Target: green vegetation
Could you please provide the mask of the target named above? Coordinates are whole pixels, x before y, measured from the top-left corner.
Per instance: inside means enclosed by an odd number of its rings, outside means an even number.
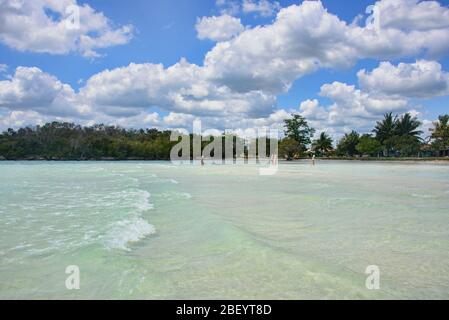
[[[352,157],[357,154],[357,145],[358,145],[360,141],[360,137],[358,133],[355,131],[350,132],[352,133],[347,134],[338,142],[336,151],[337,155],[342,156],[347,156]]]
[[[279,154],[283,157],[289,161],[293,160],[294,158],[298,158],[300,155],[300,151],[299,146],[297,141],[291,138],[286,138],[282,140],[281,139],[279,146]]]
[[[423,132],[417,129],[423,124],[419,121],[408,112],[400,117],[398,116],[393,117],[392,113],[387,113],[382,121],[378,121],[374,130],[376,140],[382,144],[384,156],[390,157],[390,155],[399,156],[410,156],[419,155],[421,150],[422,142],[421,136]]]
[[[367,155],[371,156],[372,157],[378,157],[381,153],[383,149],[383,147],[379,140],[375,139],[375,138],[368,134],[364,134],[366,135],[361,136],[359,140],[359,142],[356,147],[358,154]]]
[[[171,150],[181,139],[177,141],[170,141],[171,131],[160,131],[156,129],[137,130],[133,129],[126,129],[115,126],[96,125],[84,127],[70,123],[54,122],[32,128],[24,128],[17,130],[9,129],[0,136],[0,160],[125,160],[169,160]],[[225,159],[225,134],[221,137],[205,137],[201,143],[202,151],[212,140],[221,139],[223,156]],[[238,137],[232,136],[233,152],[232,154],[235,158],[237,151],[236,145],[239,138],[242,147],[245,143]],[[266,139],[266,151],[268,157],[270,153],[270,139]],[[193,135],[190,135],[190,153],[192,158]],[[258,139],[251,140],[251,144],[257,149]],[[248,147],[244,146],[244,155],[248,157]],[[214,156],[213,150],[209,156]]]
[[[392,139],[395,135],[395,120],[391,112],[385,115],[383,120],[378,122],[377,123],[373,131],[375,134],[376,139],[380,142],[384,149],[384,155],[389,156],[393,148],[393,143]]]
[[[10,129],[0,135],[0,156],[10,160],[24,159],[67,160],[85,160],[92,159],[96,160],[107,159],[146,159],[150,160],[161,159],[169,159],[170,151],[174,143],[170,141],[170,131],[159,131],[155,129],[139,130],[128,130],[114,126],[96,125],[88,127],[83,127],[70,123],[53,122],[34,128],[24,128],[17,131]]]
[[[285,137],[291,139],[297,142],[299,152],[304,152],[307,150],[307,146],[311,143],[311,140],[315,132],[315,129],[311,128],[308,124],[305,118],[297,114],[293,114],[292,119],[288,119],[284,120],[285,126]]]
[[[449,156],[449,115],[443,115],[439,117],[438,121],[434,123],[434,127],[435,128],[431,129],[432,134],[431,136],[432,140],[431,149],[436,150],[439,156]]]
[[[439,121],[434,124],[435,128],[432,131],[432,136],[428,138],[426,143],[421,137],[424,131],[419,130],[422,124],[417,118],[408,113],[401,116],[393,116],[392,112],[385,115],[383,120],[377,122],[373,131],[374,137],[367,135],[357,138],[358,134],[355,132],[345,136],[339,143],[337,149],[337,154],[350,157],[359,156],[364,156],[377,157],[381,156],[388,157],[435,157],[448,155],[449,139],[449,115],[439,116]],[[356,146],[354,150],[354,143]]]
[[[280,155],[288,160],[292,160],[299,157],[304,156],[308,146],[311,144],[311,140],[315,132],[315,129],[311,128],[308,124],[305,118],[300,115],[292,114],[292,118],[284,120],[285,128],[285,138],[281,140],[279,145]]]
[[[170,142],[171,132],[154,129],[126,129],[115,126],[96,125],[84,127],[70,123],[54,122],[32,128],[28,127],[17,130],[9,129],[0,135],[0,160],[31,160],[35,159],[48,160],[169,160],[172,147],[178,142]],[[310,126],[305,118],[299,115],[292,115],[291,119],[285,120],[285,138],[279,141],[279,156],[288,160],[315,155],[319,157],[336,158],[351,158],[356,157],[386,159],[411,159],[417,157],[436,158],[449,156],[449,115],[442,115],[434,124],[429,137],[422,139],[421,122],[408,113],[398,117],[388,113],[376,124],[372,134],[360,134],[355,131],[348,133],[338,141],[334,151],[332,138],[325,132],[321,132],[317,139],[312,141],[315,130]],[[236,142],[240,137],[233,137],[233,157],[237,154]],[[270,142],[267,138],[267,157],[270,153]],[[221,136],[224,156],[225,136]],[[245,145],[244,154],[248,156],[248,149]],[[203,141],[202,145],[203,149],[208,143]],[[252,144],[257,145],[256,139]]]
[[[409,113],[400,116],[387,113],[382,120],[377,122],[373,131],[373,135],[369,134],[361,135],[355,131],[346,134],[337,142],[336,149],[332,147],[333,143],[331,137],[323,131],[318,138],[311,143],[310,138],[316,130],[312,129],[303,117],[294,114],[291,120],[285,120],[286,138],[280,141],[280,155],[288,160],[300,158],[314,154],[319,157],[325,157],[331,159],[362,157],[366,159],[374,158],[397,159],[410,159],[424,157],[432,159],[449,155],[449,115],[441,115],[431,130],[432,134],[426,139],[422,139],[423,131],[419,130],[423,123]]]
[[[312,146],[312,148],[318,156],[325,156],[332,155],[333,151],[333,143],[332,139],[327,133],[323,132],[322,131],[318,139],[313,141]]]

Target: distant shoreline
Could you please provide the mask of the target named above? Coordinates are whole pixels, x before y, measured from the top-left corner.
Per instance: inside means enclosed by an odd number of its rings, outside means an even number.
[[[426,158],[397,158],[359,157],[348,158],[348,157],[333,157],[329,158],[316,158],[317,161],[348,161],[371,162],[422,162],[445,163],[449,163],[449,157],[439,158],[432,157]],[[30,162],[103,162],[107,161],[116,162],[139,161],[151,162],[160,161],[170,161],[170,159],[155,159],[133,158],[125,158],[121,159],[111,158],[87,159],[49,159],[37,157],[35,158],[28,158],[10,159],[0,158],[0,162],[15,162],[19,161]],[[292,163],[310,161],[312,158],[301,158],[289,161],[282,159],[281,158],[280,162],[285,163]]]
[[[431,157],[427,158],[376,158],[371,157],[367,158],[316,158],[316,161],[346,161],[351,162],[349,161],[366,162],[392,162],[396,163],[401,162],[418,162],[441,163],[449,163],[449,158],[435,158]],[[284,162],[295,162],[306,161],[311,160],[307,158],[303,158],[298,160],[288,161]]]
[[[381,158],[373,157],[365,158],[361,157],[359,158],[319,158],[319,160],[338,160],[359,161],[449,161],[448,157],[443,158],[443,157],[439,158],[435,157],[421,158],[414,157],[394,158]]]
[[[89,159],[56,159],[34,158],[24,158],[20,159],[0,159],[0,162],[14,162],[18,161],[31,162],[104,162],[108,161],[115,162],[138,161],[148,161],[146,162],[155,161],[170,161],[170,159],[145,159],[133,158],[115,159],[111,158]]]

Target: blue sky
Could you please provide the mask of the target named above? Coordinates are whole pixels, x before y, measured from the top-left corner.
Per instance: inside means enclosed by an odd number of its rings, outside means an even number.
[[[202,64],[205,54],[214,46],[214,42],[201,40],[196,37],[195,23],[198,17],[220,15],[220,9],[213,0],[133,0],[132,4],[122,0],[91,0],[79,2],[86,3],[97,10],[102,12],[118,25],[131,24],[135,26],[137,33],[134,39],[125,46],[112,47],[104,51],[107,55],[101,59],[93,60],[86,59],[76,54],[62,55],[40,54],[21,52],[4,45],[0,45],[0,55],[2,62],[7,64],[12,68],[19,66],[36,66],[56,76],[61,80],[77,88],[79,79],[85,79],[107,68],[111,69],[127,65],[132,62],[139,63],[151,62],[156,63],[162,63],[166,66],[175,64],[182,56],[193,63]],[[322,2],[328,10],[350,23],[359,14],[364,13],[368,5],[373,4],[373,0],[353,1],[326,0]],[[307,94],[318,90],[324,79],[331,80],[340,75],[339,79],[353,81],[357,67],[337,74],[333,72],[324,72],[317,77],[310,77],[302,85],[310,85],[311,78],[316,85],[300,91],[309,91],[300,94],[299,98],[308,98]],[[269,23],[274,17],[263,17],[245,14],[240,14],[243,24],[253,26]],[[279,1],[283,8],[300,1]],[[361,65],[370,65],[370,60]]]
[[[99,121],[114,122],[116,111],[106,112],[102,109],[108,107],[110,103],[100,106],[99,97],[78,99],[93,110],[92,116],[58,113],[55,106],[48,107],[53,111],[45,113],[45,105],[37,107],[32,106],[32,100],[10,99],[11,82],[17,67],[37,68],[43,73],[53,76],[61,84],[68,84],[77,96],[86,84],[86,80],[106,70],[126,67],[130,64],[162,64],[166,69],[185,58],[189,64],[202,67],[206,56],[221,41],[198,38],[198,19],[205,17],[219,17],[226,14],[240,20],[243,29],[228,41],[233,41],[249,30],[265,25],[273,25],[277,14],[283,8],[304,6],[302,1],[265,1],[273,6],[272,14],[262,14],[258,11],[244,10],[242,1],[236,0],[221,1],[189,0],[135,0],[131,2],[119,0],[94,0],[80,1],[64,0],[69,4],[88,5],[96,15],[101,13],[108,19],[107,28],[87,30],[85,34],[95,38],[104,29],[117,30],[124,26],[132,26],[132,35],[127,40],[113,40],[111,44],[94,50],[98,57],[90,57],[75,44],[65,52],[55,52],[56,49],[46,50],[39,44],[18,44],[0,30],[0,65],[6,65],[0,76],[0,116],[3,121],[2,127],[29,124],[33,124],[31,112],[25,119],[14,122],[19,116],[29,111],[42,116],[39,120],[66,119],[85,123]],[[334,109],[342,108],[345,112],[350,112],[351,107],[332,94],[319,94],[323,85],[338,82],[360,89],[357,73],[362,69],[370,72],[379,67],[380,61],[388,61],[396,68],[400,62],[411,65],[421,59],[441,65],[443,78],[449,69],[449,55],[446,47],[440,48],[441,34],[434,43],[423,43],[414,54],[407,53],[409,48],[397,48],[401,53],[390,56],[381,52],[374,54],[356,54],[348,58],[349,64],[339,63],[335,64],[320,60],[324,50],[317,53],[320,67],[284,77],[289,86],[289,90],[272,89],[268,86],[250,88],[252,93],[256,91],[273,97],[274,101],[262,111],[254,111],[251,106],[236,115],[229,111],[215,114],[208,112],[196,112],[194,103],[172,108],[168,104],[143,101],[130,106],[130,110],[139,106],[140,117],[146,114],[158,113],[158,120],[148,126],[168,127],[172,126],[187,127],[190,114],[195,117],[203,115],[209,118],[210,127],[217,123],[220,117],[231,120],[233,116],[250,119],[269,118],[268,107],[273,112],[280,109],[309,113],[299,107],[302,102],[315,100],[319,103],[308,112],[329,111],[333,104],[338,104]],[[385,111],[391,111],[399,113],[411,110],[417,111],[421,120],[434,120],[439,114],[448,113],[449,101],[448,92],[441,90],[435,94],[422,94],[418,97],[398,89],[401,93],[389,93],[388,99],[394,96],[395,103],[405,99],[408,105],[374,112],[361,112],[355,117],[366,120],[346,124],[342,121],[325,120],[326,115],[310,120],[319,128],[337,135],[347,131],[351,124],[362,131]],[[321,6],[330,13],[349,26],[358,15],[362,15],[359,24],[362,28],[367,15],[364,10],[375,1],[355,1],[323,0]],[[441,18],[442,22],[436,27],[437,31],[449,33],[449,28],[446,24],[448,1],[439,1],[440,9],[426,19]],[[137,111],[128,113],[131,120],[127,121],[126,105],[120,105],[120,125],[141,126],[146,124],[132,120]],[[424,37],[428,29],[420,27],[422,22],[412,19],[398,27],[406,33],[415,25]],[[170,113],[183,115],[187,123],[163,121]],[[371,88],[361,103],[378,98],[380,93]],[[396,9],[413,12],[412,7],[422,11],[418,1],[408,1],[408,7]],[[234,73],[231,80],[217,80],[234,90],[230,94],[242,94],[240,87],[235,89],[228,82],[235,78]],[[298,36],[288,34],[300,44],[303,35],[298,30]],[[437,47],[438,53],[430,55],[425,53]],[[274,78],[278,75],[276,70],[266,78]],[[229,9],[232,3],[237,4],[238,10]],[[261,3],[257,0],[252,0],[253,8]],[[274,120],[264,123],[269,126],[276,125]],[[293,45],[291,39],[285,39],[287,45]],[[320,10],[309,10],[311,16]],[[301,11],[293,13],[300,19]],[[314,50],[313,43],[305,49]],[[382,99],[386,99],[386,93],[381,92]],[[26,10],[40,10],[38,6]],[[263,67],[254,73],[264,72]],[[239,96],[238,101],[248,98]],[[105,113],[107,117],[95,116]],[[150,91],[152,81],[148,80],[149,86]],[[278,41],[275,34],[272,41]],[[35,104],[41,103],[38,97]]]

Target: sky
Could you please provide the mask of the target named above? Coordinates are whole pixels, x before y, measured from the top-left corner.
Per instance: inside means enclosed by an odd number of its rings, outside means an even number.
[[[336,138],[353,129],[368,134],[376,122],[387,112],[398,114],[409,112],[421,119],[425,133],[439,115],[449,113],[449,1],[387,0],[376,1],[334,0],[312,1],[226,0],[107,0],[0,0],[0,130],[38,125],[54,120],[67,121],[88,125],[102,123],[138,128],[183,129],[191,130],[194,119],[200,119],[204,129],[214,129],[217,133],[229,128],[240,134],[249,134],[259,128],[282,128],[282,122],[293,113],[302,114],[319,133],[324,131]]]

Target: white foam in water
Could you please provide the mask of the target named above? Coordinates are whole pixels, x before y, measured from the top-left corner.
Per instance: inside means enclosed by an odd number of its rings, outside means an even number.
[[[169,181],[174,184],[178,184],[179,182],[173,179],[170,179]]]
[[[191,199],[192,197],[193,196],[189,193],[181,193],[180,195],[183,197],[187,199]]]
[[[140,216],[140,213],[153,209],[153,205],[149,201],[151,194],[144,190],[140,190],[134,191],[125,191],[125,197],[130,200],[131,209],[132,211],[129,217],[123,220],[116,222],[108,232],[105,237],[107,247],[115,249],[130,250],[128,246],[129,244],[137,242],[156,232],[155,227],[149,223]]]
[[[147,236],[155,233],[156,231],[153,225],[150,224],[145,220],[139,217],[134,217],[134,218],[123,220],[116,223],[114,228],[110,231],[106,237],[108,247],[116,249],[130,250],[127,245],[131,243],[135,243],[141,240]]]
[[[142,212],[153,209],[155,207],[149,201],[150,196],[151,196],[149,192],[142,190],[140,190],[138,194],[139,198],[136,201],[135,206],[138,210]]]

